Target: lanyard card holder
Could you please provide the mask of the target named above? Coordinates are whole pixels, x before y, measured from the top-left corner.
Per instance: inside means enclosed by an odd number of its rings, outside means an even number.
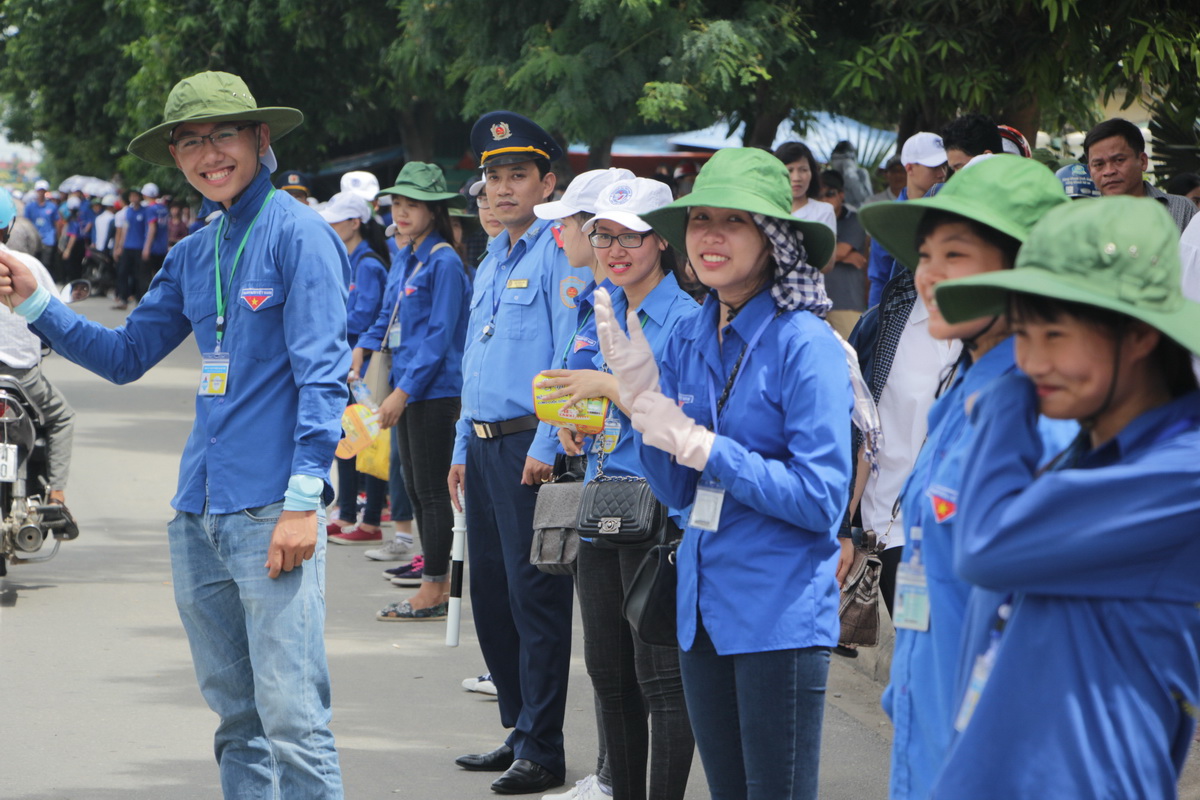
[[[920,527],[914,526],[909,531],[912,554],[911,560],[902,562],[897,568],[894,624],[896,628],[928,632],[930,617],[928,586],[924,565],[921,560],[921,551],[922,532]]]
[[[230,359],[227,352],[218,351],[203,354],[201,378],[197,392],[199,396],[225,396],[228,384]]]

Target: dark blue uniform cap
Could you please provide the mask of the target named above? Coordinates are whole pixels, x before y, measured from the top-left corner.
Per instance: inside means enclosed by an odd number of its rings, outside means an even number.
[[[501,110],[488,113],[479,118],[472,128],[470,139],[472,148],[482,167],[523,162],[539,158],[552,162],[564,157],[563,150],[545,130],[528,118],[514,112]]]
[[[301,190],[311,195],[310,180],[308,174],[295,170],[284,172],[277,187],[279,189],[286,189]]]

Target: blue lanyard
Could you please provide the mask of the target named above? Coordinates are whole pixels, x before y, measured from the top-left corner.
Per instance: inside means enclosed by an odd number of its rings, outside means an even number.
[[[715,381],[711,369],[707,372],[710,409],[712,416],[712,428],[714,432],[719,433],[719,414],[723,409],[724,403],[732,393],[738,379],[741,375],[741,366],[748,353],[754,349],[770,324],[779,314],[775,313],[765,318],[749,341],[744,346],[726,383],[723,395],[724,401],[718,406]]]

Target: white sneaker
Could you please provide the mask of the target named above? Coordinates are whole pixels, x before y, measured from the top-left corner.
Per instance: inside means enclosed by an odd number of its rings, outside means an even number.
[[[461,684],[466,691],[487,694],[493,696],[497,696],[497,691],[489,673],[473,678],[464,679]]]
[[[613,796],[603,790],[597,776],[593,774],[587,776],[576,783],[574,787],[564,793],[543,795],[542,800],[608,800]]]
[[[393,538],[391,541],[379,548],[368,550],[364,552],[364,556],[369,559],[377,561],[399,561],[406,560],[411,556],[412,544],[399,541]]]

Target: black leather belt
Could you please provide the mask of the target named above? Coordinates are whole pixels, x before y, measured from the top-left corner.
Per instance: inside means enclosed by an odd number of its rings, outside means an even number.
[[[531,414],[512,419],[498,422],[483,422],[473,421],[472,426],[477,437],[484,439],[492,439],[533,429],[538,426],[539,421],[536,415]]]

